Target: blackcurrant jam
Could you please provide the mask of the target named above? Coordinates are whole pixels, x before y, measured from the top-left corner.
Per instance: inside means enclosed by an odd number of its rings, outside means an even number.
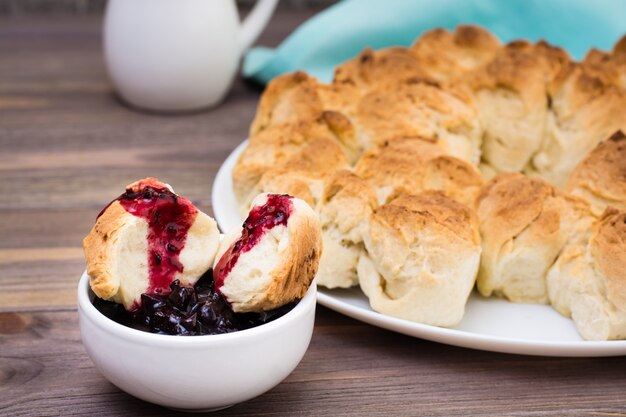
[[[291,303],[271,311],[259,313],[234,313],[230,306],[214,288],[213,271],[209,270],[200,279],[194,287],[182,286],[178,280],[173,281],[169,286],[169,293],[155,294],[144,293],[141,297],[141,306],[133,312],[126,311],[122,305],[95,297],[93,304],[100,312],[109,318],[125,326],[153,333],[172,335],[207,335],[228,333],[255,327],[272,321],[284,315],[294,307],[297,303]]]

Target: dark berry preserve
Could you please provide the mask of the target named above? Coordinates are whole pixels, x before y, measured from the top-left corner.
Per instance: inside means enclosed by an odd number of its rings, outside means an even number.
[[[96,297],[93,304],[102,314],[115,321],[126,326],[153,333],[172,335],[207,335],[229,333],[254,327],[275,320],[290,311],[297,303],[292,303],[271,311],[259,313],[234,313],[230,306],[214,288],[213,271],[209,269],[193,287],[181,286],[178,280],[173,281],[169,286],[169,294],[141,294],[141,306],[133,312],[126,311],[122,305],[100,299]]]
[[[215,278],[215,287],[218,292],[224,284],[224,280],[236,263],[240,255],[252,249],[260,240],[267,231],[279,225],[287,225],[288,220],[293,208],[293,204],[292,197],[288,195],[268,194],[267,200],[263,205],[253,207],[243,224],[241,237],[234,242],[222,256],[215,267],[214,280]]]

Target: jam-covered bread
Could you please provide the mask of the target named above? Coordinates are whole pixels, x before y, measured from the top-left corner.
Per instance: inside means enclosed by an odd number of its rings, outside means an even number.
[[[188,200],[175,194],[170,186],[154,178],[146,178],[129,185],[124,193],[106,207],[100,214],[94,226],[83,242],[91,288],[98,297],[120,303],[131,312],[140,307],[142,294],[167,294],[170,290],[170,284],[176,279],[184,286],[192,286],[211,267],[219,244],[219,232],[213,219],[199,210]]]
[[[252,208],[241,229],[234,230],[226,236],[221,245],[214,271],[215,288],[226,300],[235,312],[258,312],[271,310],[283,305],[302,298],[307,291],[317,272],[322,249],[321,229],[317,215],[303,200],[283,194],[262,194],[253,200]]]

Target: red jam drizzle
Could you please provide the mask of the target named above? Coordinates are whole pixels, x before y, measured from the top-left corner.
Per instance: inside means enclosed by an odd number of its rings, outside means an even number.
[[[267,231],[279,225],[286,225],[289,217],[293,209],[292,197],[286,195],[268,194],[265,204],[253,207],[243,225],[242,230],[241,237],[232,244],[226,252],[222,255],[214,269],[214,276],[215,288],[218,292],[224,284],[225,278],[235,265],[240,255],[251,250],[260,240]]]
[[[184,247],[189,229],[193,223],[198,211],[190,201],[173,193],[164,184],[153,178],[148,178],[128,189],[117,199],[127,212],[148,221],[149,227],[148,239],[149,287],[145,292],[149,294],[161,294],[170,292],[170,284],[174,281],[176,273],[183,271],[183,266],[179,259],[180,253]]]

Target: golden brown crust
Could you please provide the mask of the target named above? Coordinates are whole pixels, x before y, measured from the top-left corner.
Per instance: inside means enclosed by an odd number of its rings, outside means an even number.
[[[321,184],[326,176],[335,171],[349,167],[349,161],[339,144],[335,141],[326,137],[320,137],[309,141],[303,145],[299,151],[284,159],[282,163],[277,162],[270,168],[263,167],[263,173],[258,182],[252,189],[247,199],[241,199],[242,205],[246,211],[253,197],[263,192],[284,193],[301,198],[314,207],[321,196]]]
[[[606,298],[622,312],[626,312],[626,211],[622,211],[610,208],[605,211],[601,218],[594,227],[590,244],[591,253],[595,260],[597,269],[603,279],[606,290]]]
[[[419,63],[406,47],[392,47],[375,51],[368,48],[364,50],[355,58],[340,65],[336,68],[333,83],[337,84],[346,83],[352,84],[363,90],[368,90],[375,87],[382,88],[392,88],[396,85],[422,79],[426,80],[430,79]]]
[[[317,93],[317,81],[303,72],[299,71],[276,77],[269,83],[260,100],[255,118],[252,123],[249,135],[252,137],[272,125],[288,123],[294,123],[315,119],[323,109],[320,99]]]
[[[368,206],[372,209],[377,206],[375,195],[369,186],[358,176],[352,172],[347,170],[337,170],[326,181],[322,199],[322,203],[328,203],[330,200],[344,197],[355,198],[362,200],[364,204]]]
[[[504,242],[513,238],[529,227],[531,223],[538,222],[534,228],[535,232],[546,238],[553,235],[559,225],[555,220],[559,215],[553,211],[543,213],[545,199],[557,196],[557,191],[551,186],[540,179],[527,177],[518,173],[502,173],[490,180],[481,191],[476,201],[476,208],[481,220],[481,229],[484,241],[496,247],[501,246]]]
[[[98,219],[89,233],[83,240],[83,246],[91,288],[96,295],[103,299],[109,299],[117,293],[120,284],[118,279],[111,274],[111,265],[114,247],[117,243],[119,231],[125,226],[132,215],[127,212],[118,201],[114,201],[106,208]]]
[[[364,95],[358,104],[355,117],[355,123],[358,129],[361,146],[367,150],[398,138],[410,138],[419,137],[439,142],[447,152],[477,164],[479,156],[479,143],[480,129],[476,111],[472,98],[464,88],[444,88],[436,83],[416,82],[400,85],[394,88],[377,88],[370,90],[368,94]]]
[[[411,46],[410,51],[419,63],[427,72],[429,76],[439,81],[456,79],[490,61],[501,46],[500,42],[494,35],[482,28],[476,26],[461,25],[453,32],[440,28],[425,33]]]
[[[300,299],[305,295],[318,270],[320,258],[322,254],[322,245],[321,230],[317,216],[309,215],[290,219],[293,223],[289,225],[290,237],[290,257],[272,272],[273,278],[272,285],[267,289],[265,301],[259,306],[262,311],[267,311]]]
[[[579,163],[570,176],[568,184],[568,192],[578,195],[588,200],[590,204],[596,208],[596,212],[602,212],[606,206],[612,206],[619,209],[626,210],[626,135],[619,130],[607,140],[601,143]]]
[[[482,185],[482,179],[477,169],[469,163],[445,154],[441,148],[434,144],[420,139],[404,138],[390,141],[383,147],[366,152],[360,159],[355,168],[355,172],[376,190],[378,197],[379,203],[383,204],[391,198],[401,195],[417,194],[425,190],[432,189],[440,190],[456,200],[468,205],[472,204]]]
[[[341,144],[350,142],[350,138],[342,136],[350,134],[350,130],[338,124],[336,119],[321,113],[315,121],[304,121],[292,124],[281,124],[268,127],[251,138],[249,143],[240,156],[233,170],[233,176],[234,190],[239,202],[245,204],[250,201],[251,194],[264,174],[271,169],[290,166],[295,166],[302,170],[319,171],[320,165],[324,165],[324,170],[343,168],[349,164],[349,160]]]
[[[372,221],[379,222],[394,230],[399,236],[405,236],[405,242],[412,242],[411,236],[416,236],[428,223],[431,228],[435,223],[451,242],[461,240],[476,246],[480,244],[480,239],[478,225],[478,220],[474,211],[437,191],[427,191],[417,195],[404,195],[376,209],[372,215]],[[372,240],[380,240],[382,236],[372,236]]]

